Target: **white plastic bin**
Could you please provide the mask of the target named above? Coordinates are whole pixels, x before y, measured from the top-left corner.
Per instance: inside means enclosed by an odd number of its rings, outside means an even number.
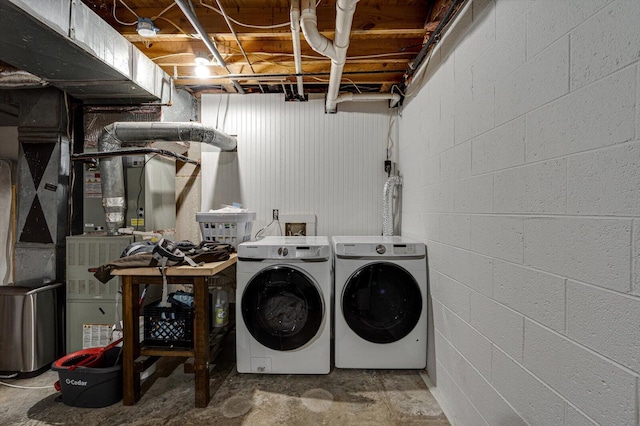
[[[249,212],[225,213],[218,213],[204,212],[196,213],[196,219],[199,223],[203,241],[214,241],[233,245],[236,249],[239,243],[250,241],[253,222],[256,217],[256,212],[247,211]]]

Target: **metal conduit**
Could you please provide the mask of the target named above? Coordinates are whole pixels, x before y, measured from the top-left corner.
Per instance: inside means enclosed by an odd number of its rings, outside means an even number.
[[[230,73],[228,66],[202,26],[197,17],[188,4],[183,0],[174,0],[183,13],[200,36],[202,40],[221,66],[225,68]],[[246,94],[236,79],[232,79],[232,82],[240,94]]]

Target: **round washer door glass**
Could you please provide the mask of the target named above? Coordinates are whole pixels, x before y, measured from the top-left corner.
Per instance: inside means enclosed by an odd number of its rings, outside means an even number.
[[[347,324],[357,335],[366,340],[375,343],[390,343],[400,340],[410,333],[419,321],[422,310],[422,297],[420,289],[414,277],[401,267],[391,263],[381,262],[364,266],[351,275],[344,288],[342,296],[342,311]]]
[[[247,329],[258,342],[271,349],[284,351],[297,349],[305,345],[315,337],[320,329],[324,314],[324,306],[320,291],[309,276],[297,269],[286,266],[274,266],[261,271],[251,279],[244,291],[241,302],[242,316]]]

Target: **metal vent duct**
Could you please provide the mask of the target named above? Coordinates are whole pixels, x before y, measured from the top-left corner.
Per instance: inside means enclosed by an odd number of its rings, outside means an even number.
[[[2,36],[0,40],[0,58],[11,65],[41,78],[77,98],[97,102],[115,102],[128,104],[151,101],[167,101],[169,97],[170,77],[135,47],[80,1],[66,0],[2,0],[0,4],[0,25]]]

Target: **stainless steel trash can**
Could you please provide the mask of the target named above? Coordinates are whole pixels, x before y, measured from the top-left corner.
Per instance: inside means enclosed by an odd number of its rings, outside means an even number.
[[[63,287],[61,282],[45,282],[41,280],[31,280],[0,287],[0,375],[7,377],[27,377],[39,374],[49,368],[52,362],[60,356],[62,348],[63,296]]]

